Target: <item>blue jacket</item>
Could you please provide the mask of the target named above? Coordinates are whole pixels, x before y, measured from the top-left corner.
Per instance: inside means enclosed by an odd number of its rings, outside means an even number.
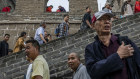
[[[112,79],[110,73],[114,72],[118,70],[121,70],[122,69],[124,65],[119,56],[117,53],[114,53],[106,58],[101,48],[101,44],[99,40],[98,36],[95,37],[95,42],[92,43],[88,45],[87,46],[85,50],[85,61],[86,67],[88,72],[91,77],[91,79]],[[128,75],[129,79],[140,79],[140,51],[138,47],[130,40],[125,36],[121,36],[117,35],[118,39],[118,42],[121,46],[121,41],[124,41],[126,45],[127,44],[131,44],[131,45],[134,49],[134,55],[130,57],[126,58],[125,58],[127,66]]]

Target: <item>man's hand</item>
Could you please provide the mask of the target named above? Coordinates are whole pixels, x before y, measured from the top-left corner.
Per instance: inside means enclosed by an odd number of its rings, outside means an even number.
[[[118,49],[117,52],[121,59],[126,58],[133,55],[134,50],[132,46],[131,48],[131,45],[125,45],[123,41],[122,44]]]
[[[92,27],[89,21],[87,19],[86,22],[87,24],[91,29]]]

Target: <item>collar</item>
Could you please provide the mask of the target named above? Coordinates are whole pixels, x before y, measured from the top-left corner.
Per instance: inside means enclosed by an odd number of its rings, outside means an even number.
[[[7,41],[3,40],[3,42],[7,43]]]
[[[44,29],[43,26],[40,26],[40,27]]]
[[[83,66],[82,62],[78,67],[76,71],[76,72]]]
[[[111,33],[111,37],[110,40],[113,44],[118,38],[119,34],[114,35],[114,34]],[[99,39],[98,35],[97,35],[93,38],[101,44],[103,44]]]

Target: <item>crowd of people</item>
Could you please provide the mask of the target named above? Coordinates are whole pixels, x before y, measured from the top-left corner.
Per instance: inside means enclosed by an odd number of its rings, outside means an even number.
[[[9,46],[8,41],[10,38],[10,34],[5,34],[3,40],[4,41],[0,41],[0,57],[1,57],[12,54],[12,53],[16,53],[21,51],[24,50],[26,45],[25,42],[27,35],[27,33],[23,31],[23,33],[22,31],[19,37],[18,37],[14,46],[13,50],[8,48],[10,47]],[[47,31],[44,31],[45,26],[46,28],[46,23],[45,22],[41,22],[40,25],[41,25],[38,29],[37,31],[36,29],[35,37],[33,38],[34,37],[29,37],[29,40],[34,40],[34,39],[38,41],[39,43],[40,44],[47,43],[51,41],[52,39],[51,34],[48,34]]]
[[[68,65],[74,72],[73,76],[71,77],[74,79],[140,79],[140,52],[139,48],[135,45],[135,43],[130,40],[127,36],[122,36],[118,34],[115,34],[111,33],[112,22],[112,18],[116,18],[115,17],[111,10],[112,9],[110,3],[106,3],[105,7],[101,11],[95,12],[92,18],[91,17],[91,9],[90,7],[86,7],[86,12],[82,20],[80,29],[83,30],[88,28],[91,29],[95,30],[97,34],[94,38],[96,40],[92,43],[87,45],[85,49],[85,56],[84,54],[85,61],[85,65],[82,64],[80,60],[80,56],[77,52],[73,52],[68,55],[68,59],[67,61]],[[26,32],[22,32],[20,36],[18,38],[15,45],[14,50],[15,52],[22,50],[24,47],[27,58],[27,60],[31,63],[28,68],[26,76],[26,79],[50,79],[50,74],[49,67],[46,60],[45,59],[41,54],[40,56],[40,46],[41,44],[49,42],[51,39],[51,35],[46,33],[45,29],[46,27],[46,23],[47,22],[43,21],[40,23],[40,27],[36,30],[34,38],[31,38],[24,43],[24,39],[26,38]],[[57,37],[60,38],[69,35],[69,15],[66,14],[62,23],[59,24],[55,31]],[[9,46],[7,42],[9,40],[10,36],[9,34],[5,34],[4,39],[4,40],[0,42],[0,56],[4,56],[9,54],[8,51]],[[130,8],[130,5],[126,6]],[[134,6],[138,6],[137,4]],[[1,53],[1,51],[3,52],[5,53]],[[131,0],[126,0],[129,1]]]
[[[114,18],[114,16],[109,7],[109,9],[108,10],[108,5],[105,5],[105,8],[101,11],[95,13],[92,19],[90,15],[91,11],[90,7],[88,7],[86,8],[86,12],[82,20],[81,26],[83,25],[85,26],[81,27],[81,30],[89,28],[93,29],[97,32],[97,36],[95,36],[95,41],[92,43],[86,46],[85,51],[85,65],[83,65],[80,61],[80,55],[74,52],[70,53],[68,56],[68,66],[74,71],[73,78],[74,79],[140,79],[140,51],[138,47],[126,36],[122,36],[114,34],[111,33],[112,22],[112,18]],[[26,47],[26,53],[29,58],[32,58],[33,62],[32,71],[33,69],[33,71],[30,77],[33,78],[37,78],[41,79],[42,78],[48,79],[50,78],[45,78],[47,77],[45,76],[50,77],[49,72],[48,65],[46,65],[46,60],[44,63],[44,58],[38,54],[39,53],[39,46],[38,48],[38,46],[33,44],[34,43],[28,43],[27,41],[28,45]],[[69,35],[68,34],[69,25],[68,20],[69,16],[65,14],[64,18],[64,22],[63,22],[57,27],[58,29],[61,33],[58,34],[58,37],[61,37]],[[34,52],[38,52],[38,53],[36,54],[30,54]],[[30,45],[33,46],[34,46],[32,50],[31,49]],[[36,60],[38,60],[38,63],[36,63]],[[42,74],[46,72],[46,75]],[[34,49],[36,51],[31,51]],[[35,55],[36,56],[31,56],[31,55]],[[45,68],[43,68],[45,64]],[[41,58],[40,59],[40,60],[37,59]],[[36,75],[33,74],[35,73]]]

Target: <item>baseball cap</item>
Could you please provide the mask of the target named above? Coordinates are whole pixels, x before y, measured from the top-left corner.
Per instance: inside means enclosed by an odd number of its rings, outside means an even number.
[[[95,23],[96,21],[97,20],[103,16],[104,15],[110,16],[110,18],[114,16],[113,15],[111,12],[102,10],[100,11],[95,13],[92,19],[92,23]]]

